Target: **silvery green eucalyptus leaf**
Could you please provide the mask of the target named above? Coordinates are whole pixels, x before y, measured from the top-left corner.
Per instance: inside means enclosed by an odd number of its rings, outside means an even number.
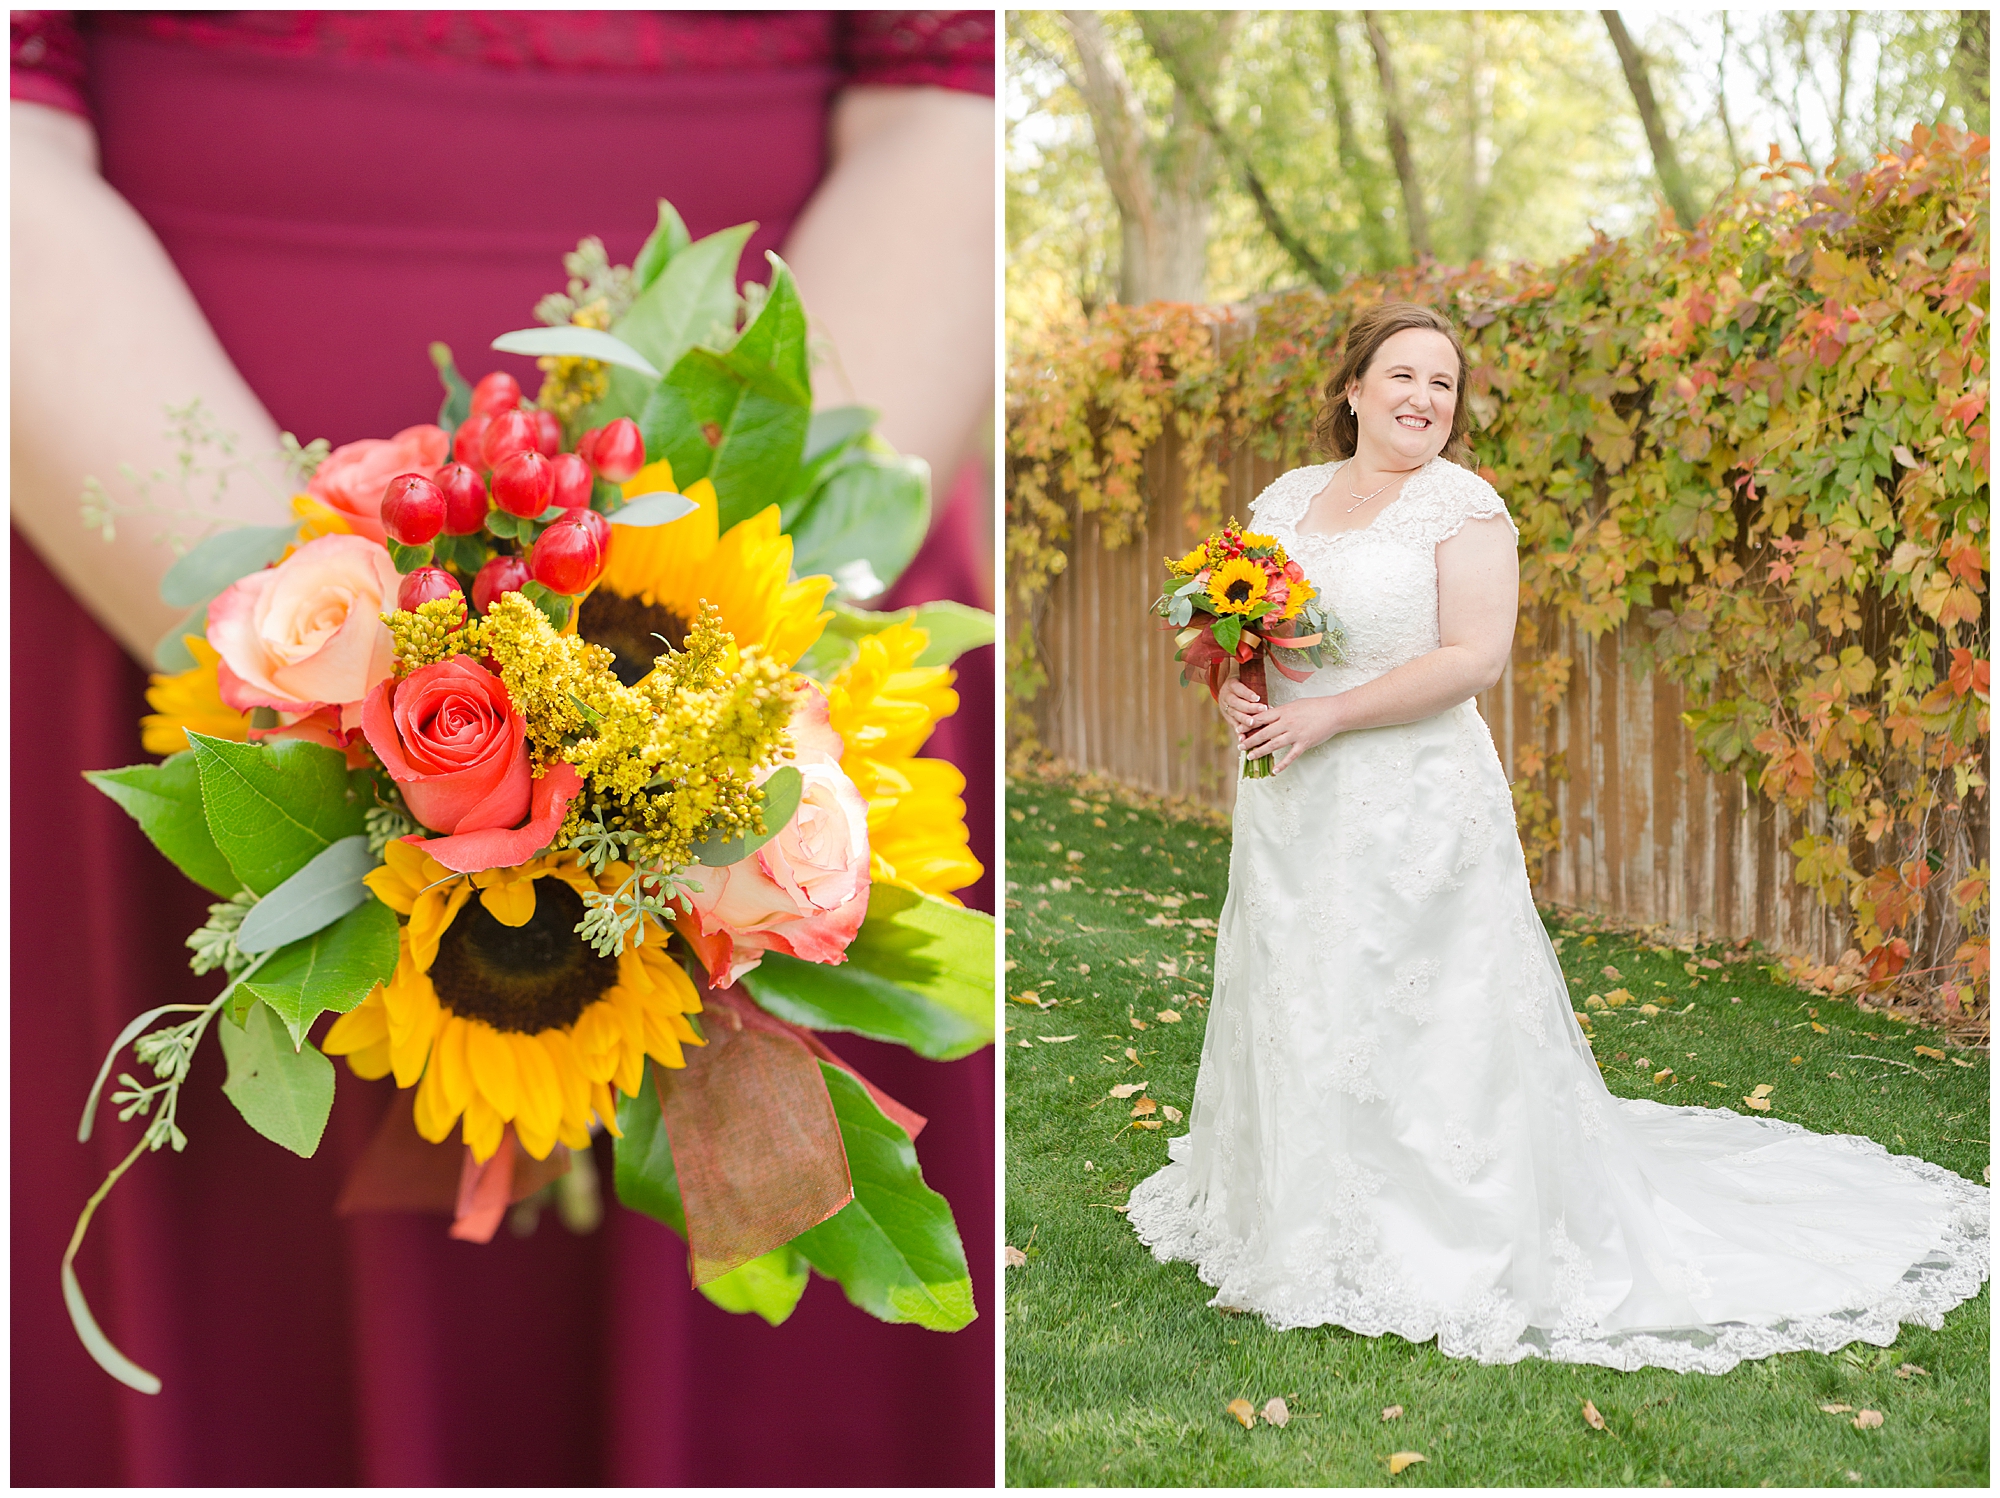
[[[235,934],[236,946],[245,953],[271,950],[312,934],[335,921],[368,898],[369,892],[362,880],[379,862],[369,851],[366,834],[345,837],[326,848],[249,910]]]

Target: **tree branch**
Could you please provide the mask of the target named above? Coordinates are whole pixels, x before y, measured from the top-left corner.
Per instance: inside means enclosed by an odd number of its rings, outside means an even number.
[[[1267,231],[1306,276],[1327,290],[1335,289],[1339,279],[1338,271],[1321,260],[1285,220],[1239,142],[1231,135],[1216,114],[1179,50],[1149,15],[1135,12],[1142,33],[1149,47],[1193,106],[1203,128],[1235,170],[1244,189],[1251,197]]]
[[[1642,119],[1659,178],[1669,204],[1683,228],[1692,230],[1699,217],[1653,93],[1645,62],[1615,10],[1600,11],[1616,49],[1631,92]]]
[[[1414,256],[1427,257],[1432,254],[1428,216],[1408,140],[1388,42],[1374,11],[1363,11],[1362,15],[1375,57],[1384,99],[1384,119],[1391,152],[1405,200],[1408,239]]]

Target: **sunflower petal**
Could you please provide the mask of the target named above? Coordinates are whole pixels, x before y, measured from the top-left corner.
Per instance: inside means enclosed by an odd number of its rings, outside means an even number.
[[[446,1104],[455,1117],[461,1111],[476,1090],[467,1056],[467,1042],[471,1027],[467,1021],[456,1015],[449,1015],[442,1028],[434,1058]]]
[[[507,1038],[515,1054],[518,1082],[517,1106],[513,1120],[526,1145],[531,1134],[537,1140],[545,1139],[551,1144],[562,1113],[561,1084],[551,1057],[538,1036],[512,1033]],[[539,1160],[548,1154],[546,1143],[540,1150],[530,1148],[529,1153]]]
[[[479,1093],[475,1092],[465,1110],[463,1132],[465,1142],[471,1149],[475,1162],[482,1164],[489,1160],[497,1150],[504,1131],[505,1121]]]
[[[415,1125],[420,1135],[433,1143],[441,1143],[448,1137],[462,1110],[450,1106],[440,1079],[442,1069],[435,1055],[417,1088],[414,1104]]]
[[[518,1110],[520,1086],[514,1052],[506,1037],[483,1022],[473,1021],[468,1024],[467,1055],[477,1097],[483,1097],[502,1120],[511,1120]]]
[[[617,1122],[616,1098],[609,1086],[603,1083],[592,1082],[591,1087],[592,1110],[608,1132],[615,1138],[623,1138],[622,1131]]]

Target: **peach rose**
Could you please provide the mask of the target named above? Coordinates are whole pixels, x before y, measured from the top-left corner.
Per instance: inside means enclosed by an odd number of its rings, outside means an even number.
[[[450,458],[451,437],[442,428],[427,424],[407,428],[388,439],[364,439],[336,447],[317,469],[306,491],[345,519],[356,534],[379,543],[386,539],[379,515],[384,492],[390,480],[404,473],[416,473],[431,479]]]
[[[276,566],[250,574],[219,594],[209,606],[207,640],[219,652],[218,691],[224,702],[242,712],[260,706],[291,714],[309,714],[322,707],[338,708],[343,731],[357,726],[363,698],[375,684],[391,675],[393,639],[378,615],[393,603],[399,578],[385,548],[358,536],[334,535],[309,541]]]
[[[866,800],[838,765],[843,743],[830,724],[826,700],[817,687],[808,687],[795,705],[791,725],[796,767],[805,781],[798,809],[786,826],[748,858],[722,868],[694,867],[685,876],[695,889],[692,912],[677,923],[718,986],[733,983],[760,963],[764,951],[779,951],[811,962],[840,963],[865,917],[868,903],[870,865]]]

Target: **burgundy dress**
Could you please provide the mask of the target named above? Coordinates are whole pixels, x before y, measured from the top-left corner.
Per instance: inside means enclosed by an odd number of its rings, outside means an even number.
[[[337,1107],[318,1156],[303,1162],[252,1133],[222,1096],[216,1047],[205,1045],[181,1104],[189,1152],[143,1158],[100,1211],[78,1268],[102,1325],[166,1386],[151,1398],[112,1382],[78,1346],[60,1302],[57,1267],[78,1208],[136,1136],[105,1113],[89,1146],[74,1140],[93,1070],[123,1023],[150,1005],[207,1000],[216,980],[189,975],[181,942],[206,902],[80,774],[136,761],[144,677],[16,534],[13,542],[12,1479],[16,1484],[989,1484],[993,1475],[992,1053],[943,1066],[844,1036],[834,1046],[888,1091],[930,1118],[919,1157],[958,1215],[983,1317],[955,1336],[876,1323],[817,1278],[784,1327],[722,1313],[688,1288],[683,1247],[669,1230],[610,1201],[608,1140],[598,1149],[608,1208],[597,1232],[575,1237],[549,1213],[533,1235],[474,1246],[447,1239],[443,1218],[395,1214],[336,1219],[334,1197],[391,1093],[339,1069]],[[424,345],[443,338],[469,373],[509,366],[533,388],[530,363],[482,352],[560,282],[560,256],[591,232],[629,262],[665,195],[697,235],[756,218],[744,272],[758,276],[825,171],[828,107],[846,83],[993,90],[992,13],[13,13],[13,97],[86,113],[97,125],[104,173],[162,239],[231,357],[281,426],[336,442],[387,434],[433,413],[440,398]],[[949,595],[986,604],[979,482],[962,478],[942,500],[932,539],[891,602]],[[990,865],[993,782],[990,651],[961,663],[962,714],[932,741],[967,771],[975,852]],[[990,880],[964,893],[990,908]]]

